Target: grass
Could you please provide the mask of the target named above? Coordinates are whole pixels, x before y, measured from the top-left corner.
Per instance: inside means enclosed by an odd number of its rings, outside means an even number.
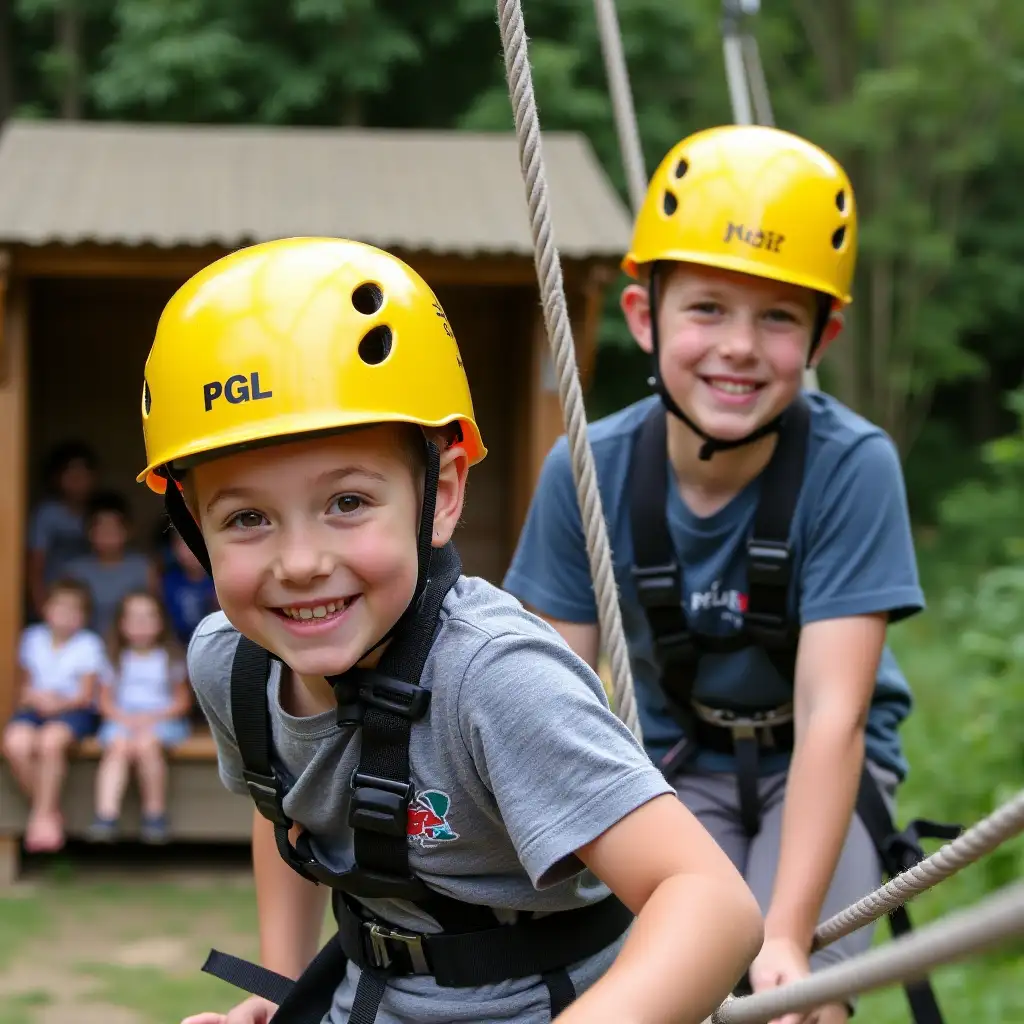
[[[148,1024],[167,1024],[204,1009],[226,1010],[243,996],[237,989],[199,971],[211,944],[248,958],[257,955],[255,897],[243,865],[238,873],[209,872],[179,881],[140,880],[137,863],[113,878],[78,870],[67,858],[0,898],[0,1024],[37,1024],[45,1010],[48,1019],[76,1019],[90,1007],[99,1015],[82,1020],[103,1020],[111,1007],[123,1012],[115,1019]]]

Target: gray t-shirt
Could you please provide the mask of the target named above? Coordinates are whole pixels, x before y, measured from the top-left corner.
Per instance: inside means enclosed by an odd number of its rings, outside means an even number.
[[[429,715],[411,729],[410,761],[416,808],[410,816],[409,859],[412,870],[438,892],[474,903],[512,910],[549,912],[580,907],[607,894],[607,890],[576,858],[573,852],[656,795],[673,792],[623,724],[610,711],[599,679],[543,621],[527,613],[515,599],[481,579],[461,577],[443,603],[439,630],[420,681],[433,692]],[[317,857],[338,872],[353,866],[352,833],[347,824],[349,780],[358,762],[360,739],[356,729],[338,727],[334,711],[300,719],[287,714],[279,704],[280,666],[274,661],[268,688],[274,744],[289,788],[283,804],[290,817],[310,831]],[[379,1024],[503,1021],[518,1024],[546,1024],[551,1020],[547,989],[538,978],[515,980],[479,989],[442,989],[426,976],[390,980],[377,1020]],[[201,621],[189,645],[188,671],[217,743],[221,779],[230,791],[247,794],[231,723],[229,679],[239,635],[220,611]],[[377,914],[397,926],[434,932],[436,924],[403,901],[366,901]],[[579,993],[593,983],[614,959],[621,941],[570,971]],[[347,1022],[359,971],[350,963],[348,977],[336,993],[329,1024]]]
[[[149,590],[149,561],[140,553],[126,552],[120,561],[112,563],[101,562],[95,555],[90,554],[72,561],[67,568],[68,575],[80,581],[89,588],[92,598],[92,614],[90,620],[90,628],[105,637],[115,618],[118,603],[129,593]]]

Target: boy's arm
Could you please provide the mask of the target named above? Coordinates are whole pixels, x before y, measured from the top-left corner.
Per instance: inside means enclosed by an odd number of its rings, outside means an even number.
[[[636,809],[576,854],[638,917],[610,969],[557,1019],[558,1024],[698,1024],[710,1016],[740,980],[762,943],[762,919],[756,900],[727,856],[709,834],[674,795],[663,795]]]
[[[318,952],[324,921],[328,890],[301,877],[284,862],[277,849],[272,823],[254,809],[252,840],[253,861],[260,937],[260,956],[264,967],[296,980]]]
[[[893,444],[882,434],[867,436],[840,461],[821,490],[813,515],[801,577],[801,635],[795,674],[795,744],[784,801],[780,855],[773,895],[765,920],[765,946],[750,972],[755,989],[775,986],[807,973],[811,939],[854,812],[857,789],[865,754],[865,727],[888,625],[923,608],[901,467]],[[782,1018],[784,1024],[801,1019],[796,1015]]]
[[[788,778],[783,812],[780,855],[772,899],[765,921],[766,953],[770,954],[769,944],[779,942],[794,945],[806,960],[818,920],[853,814],[864,757],[864,729],[885,637],[886,615],[880,614],[812,623],[803,629],[797,665],[795,695],[795,745]],[[764,963],[770,973],[774,965]]]

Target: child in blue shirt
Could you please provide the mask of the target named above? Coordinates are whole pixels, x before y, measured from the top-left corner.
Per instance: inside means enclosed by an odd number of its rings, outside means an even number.
[[[911,708],[909,687],[885,642],[887,627],[923,608],[899,456],[886,434],[827,394],[801,393],[803,368],[816,363],[840,333],[854,270],[857,227],[853,188],[843,169],[821,149],[784,131],[754,126],[730,126],[697,133],[672,148],[652,178],[624,267],[634,279],[621,295],[626,322],[640,348],[650,355],[654,395],[591,425],[589,432],[611,545],[645,746],[684,800],[744,873],[766,915],[766,941],[749,974],[754,990],[780,985],[868,948],[872,929],[862,929],[810,957],[815,925],[880,885],[882,869],[873,839],[854,809],[865,763],[869,782],[891,813],[893,792],[907,770],[897,730]],[[546,460],[504,587],[553,624],[577,654],[596,666],[600,647],[595,600],[565,437]],[[817,1010],[816,1024],[842,1024],[851,1007],[837,1004]],[[748,549],[750,536],[766,532],[770,542]]]

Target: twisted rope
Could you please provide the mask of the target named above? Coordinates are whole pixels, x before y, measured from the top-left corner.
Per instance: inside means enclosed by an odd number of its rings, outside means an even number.
[[[813,949],[819,949],[884,916],[910,899],[940,883],[994,850],[1003,843],[1024,831],[1024,789],[1004,805],[932,855],[820,925],[815,932]]]
[[[612,677],[612,705],[620,718],[639,740],[641,735],[606,526],[587,429],[586,417],[558,252],[554,242],[540,132],[520,0],[496,0],[507,77],[514,114],[523,177],[526,185],[536,269],[540,286],[545,324],[558,379],[558,389],[566,426],[573,471],[596,598],[600,631],[608,654]]]
[[[727,1001],[711,1017],[710,1024],[762,1024],[787,1013],[804,1011],[889,985],[922,978],[934,967],[955,962],[1024,934],[1024,883],[1016,883],[992,894],[968,909],[950,913],[941,919],[889,943],[785,986]]]

